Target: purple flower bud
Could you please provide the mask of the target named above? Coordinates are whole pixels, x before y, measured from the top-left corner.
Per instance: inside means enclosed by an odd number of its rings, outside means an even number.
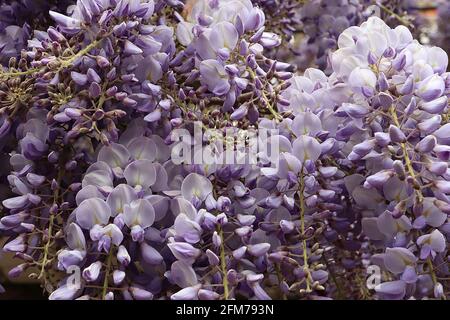
[[[405,82],[400,88],[399,93],[403,95],[407,95],[411,94],[414,88],[414,79],[412,75],[408,77]]]
[[[397,280],[399,281],[395,281],[385,282],[380,284],[375,287],[376,292],[384,297],[394,299],[402,299],[404,296],[406,292],[406,283],[401,280]]]
[[[214,266],[215,265],[219,265],[220,261],[217,255],[212,251],[208,249],[206,251],[206,256],[208,257],[208,261],[210,265]]]
[[[267,49],[271,49],[276,47],[280,45],[281,41],[281,40],[278,35],[268,32],[263,32],[259,41],[259,42],[263,47]],[[253,37],[250,39],[255,42],[258,42],[253,40]]]
[[[98,83],[102,82],[100,77],[94,69],[90,68],[89,68],[87,72],[87,77],[89,81],[92,81]]]
[[[49,153],[48,158],[49,162],[52,163],[56,163],[58,161],[59,157],[59,153],[55,151],[53,151]]]
[[[392,62],[392,66],[395,70],[400,71],[405,67],[406,63],[406,55],[403,53],[402,53],[398,55],[397,56]]]
[[[395,172],[401,179],[405,177],[406,174],[404,166],[402,161],[400,160],[395,160],[393,163],[393,168]]]
[[[450,193],[450,181],[441,180],[437,180],[433,182],[434,186],[440,190],[442,192],[448,194]]]
[[[245,246],[243,246],[236,249],[232,252],[233,257],[237,260],[241,260],[245,255],[246,251],[247,253],[247,247]]]
[[[25,234],[24,236],[23,234],[17,237],[4,245],[3,247],[3,251],[8,252],[21,252],[25,251],[27,247]]]
[[[429,164],[427,164],[427,168],[429,171],[438,175],[442,175],[447,171],[448,167],[447,162],[433,162]]]
[[[18,225],[26,219],[26,218],[30,215],[24,212],[19,212],[21,213],[13,214],[12,214],[5,216],[0,219],[0,223],[8,227],[14,227]]]
[[[450,158],[450,146],[444,145],[436,145],[433,149],[433,150],[436,154],[439,160],[446,161],[448,161]]]
[[[49,297],[49,300],[69,300],[74,299],[79,289],[77,286],[73,286],[63,285],[51,293]]]
[[[198,300],[198,293],[201,287],[201,285],[195,285],[197,286],[188,287],[183,289],[172,295],[171,295],[170,299],[173,300]]]
[[[155,110],[144,117],[144,120],[148,122],[155,122],[160,120],[161,118],[161,111],[158,109]],[[127,97],[126,99],[128,99]],[[125,100],[124,101],[125,103]]]
[[[11,120],[9,119],[4,119],[0,127],[0,138],[4,137],[5,136],[8,134],[11,127]]]
[[[20,223],[20,227],[24,229],[27,232],[31,232],[35,229],[35,225],[30,223]]]
[[[246,276],[246,280],[248,284],[252,289],[254,293],[256,298],[259,300],[271,300],[271,297],[266,293],[262,287],[261,288],[260,281],[265,277],[261,274],[249,274]]]
[[[410,115],[414,112],[417,106],[417,103],[415,97],[412,97],[412,98],[408,105],[405,109],[405,115],[409,116]]]
[[[116,97],[118,100],[122,100],[123,104],[127,107],[135,107],[137,104],[138,103],[134,100],[128,97],[124,96],[125,97],[122,99],[117,98],[119,97],[118,95],[120,95],[120,97],[125,94],[123,93],[118,93],[117,92]]]
[[[71,171],[75,169],[77,166],[77,162],[74,160],[72,160],[70,161],[65,164],[65,168],[67,171]]]
[[[115,67],[113,68],[107,73],[106,78],[110,81],[114,80],[115,79],[117,74],[116,69]]]
[[[80,109],[72,108],[67,108],[63,110],[65,111],[64,112],[69,118],[77,120],[75,119],[77,119],[82,115],[82,111]]]
[[[388,49],[387,47],[383,53],[383,56],[387,58],[391,58],[394,57],[395,53],[395,49],[389,46]]]
[[[437,130],[440,126],[442,118],[440,115],[436,115],[432,117],[419,123],[417,126],[424,134],[429,134]]]
[[[112,97],[115,96],[116,92],[117,94],[118,88],[116,86],[112,86],[114,87],[111,87],[106,90],[106,94],[108,97]]]
[[[371,151],[372,151],[375,146],[375,140],[367,140],[363,142],[354,146],[352,150],[354,152],[362,157],[366,155]]]
[[[374,53],[371,50],[368,55],[367,60],[370,65],[374,65],[377,64],[378,60]],[[382,91],[384,91],[383,89]]]
[[[200,250],[194,247],[190,244],[181,242],[173,242],[168,244],[168,246],[170,250],[177,259],[188,262],[193,261],[201,254]]]
[[[239,236],[241,237],[245,237],[251,234],[252,230],[252,228],[248,226],[243,226],[245,227],[242,227],[235,229],[235,233]]]
[[[283,233],[287,234],[292,232],[295,228],[295,224],[291,221],[283,220],[280,221],[280,226],[283,232]]]
[[[5,208],[12,209],[20,209],[24,207],[28,204],[29,198],[27,195],[22,195],[24,196],[20,196],[7,199],[2,202],[2,203]]]
[[[61,42],[66,41],[66,38],[58,31],[53,27],[49,27],[47,30],[47,33],[50,39],[53,41]]]
[[[45,180],[46,179],[45,176],[38,175],[33,173],[28,173],[26,176],[28,182],[35,187],[37,187],[41,185]]]
[[[131,228],[131,232],[130,233],[132,237],[132,240],[136,242],[141,242],[145,239],[144,238],[145,233],[143,228],[139,225],[136,225]]]
[[[419,82],[417,90],[417,95],[426,101],[431,101],[441,96],[445,90],[445,83],[443,79],[439,75],[435,74]]]
[[[50,10],[49,13],[50,15],[55,21],[58,25],[65,27],[72,30],[79,30],[80,25],[81,21]]]
[[[239,214],[238,213],[237,218],[241,226],[249,226],[253,224],[253,223],[256,219],[256,217],[251,215],[245,215]]]
[[[128,40],[125,40],[124,45],[124,53],[127,55],[134,55],[141,54],[143,53],[142,49],[135,45],[135,44]]]
[[[217,293],[213,291],[204,289],[200,289],[198,292],[198,298],[201,300],[218,300],[220,297],[221,296]]]
[[[247,41],[243,39],[239,42],[239,53],[244,56],[246,56],[248,53],[249,49],[249,45]]]
[[[220,247],[222,243],[222,239],[217,232],[218,231],[214,231],[213,235],[212,236],[212,241],[215,247],[215,248],[219,248]]]
[[[444,291],[443,285],[442,284],[438,282],[439,283],[436,283],[433,290],[434,296],[436,299],[440,299],[445,296]]]

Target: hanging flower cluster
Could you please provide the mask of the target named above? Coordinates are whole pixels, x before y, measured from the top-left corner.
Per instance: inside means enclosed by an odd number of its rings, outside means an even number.
[[[139,0],[79,0],[65,11],[53,6],[48,14],[54,23],[45,30],[31,32],[26,45],[17,46],[17,39],[0,40],[0,58],[9,60],[0,68],[0,149],[7,165],[2,169],[0,232],[7,240],[2,250],[13,254],[18,262],[8,273],[10,279],[25,274],[41,283],[51,299],[161,299],[184,300],[253,299],[446,299],[450,290],[448,262],[450,195],[450,130],[448,103],[450,88],[447,54],[441,48],[422,46],[403,25],[392,28],[375,16],[360,24],[359,2],[345,1],[299,3],[258,0],[143,1]],[[297,67],[280,59],[293,37],[301,22],[319,69],[308,68],[301,74],[293,72]],[[372,287],[367,279],[369,267],[379,272]],[[268,20],[283,11],[288,17]],[[3,42],[14,51],[1,52]],[[322,14],[325,7],[340,14]]]

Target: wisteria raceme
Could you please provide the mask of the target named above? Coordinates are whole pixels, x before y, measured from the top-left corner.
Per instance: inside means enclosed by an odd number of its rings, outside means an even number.
[[[438,31],[432,37],[432,42],[437,45],[441,47],[448,52],[449,50],[449,35],[448,31],[449,31],[448,23],[446,23],[450,16],[450,4],[446,1],[440,1],[438,5],[437,13],[437,17],[438,23],[437,21]]]
[[[447,147],[449,126],[445,119],[448,107],[449,75],[446,71],[449,56],[439,47],[425,47],[413,40],[409,31],[403,25],[391,30],[378,18],[371,18],[359,27],[352,27],[342,33],[338,40],[339,48],[332,56],[333,73],[330,77],[336,81],[336,89],[351,93],[336,111],[335,115],[344,119],[338,128],[337,139],[347,142],[348,158],[354,163],[358,171],[347,178],[352,185],[350,192],[355,203],[365,209],[365,215],[361,220],[363,231],[370,239],[387,245],[386,252],[372,256],[371,260],[396,276],[397,280],[380,284],[374,289],[383,297],[397,298],[433,295],[438,299],[442,296],[439,279],[449,273],[445,265],[446,255],[445,224],[448,219],[446,211],[448,162]],[[364,175],[357,172],[363,168]]]
[[[292,64],[302,71],[310,67],[317,67],[329,74],[331,71],[329,67],[329,54],[337,48],[337,38],[343,30],[351,26],[355,26],[360,24],[372,15],[376,15],[384,19],[388,25],[393,26],[401,24],[406,25],[412,29],[417,37],[421,35],[418,27],[423,21],[413,11],[414,6],[408,1],[404,0],[392,1],[348,0],[326,1],[317,0],[311,1],[282,1],[264,0],[256,2],[261,6],[268,17],[266,25],[275,30],[281,35],[284,43],[270,53],[276,57]]]
[[[59,10],[64,11],[76,1],[68,0],[59,1],[29,0],[13,0],[0,4],[0,62],[7,63],[10,57],[19,57],[21,50],[26,48],[28,39],[30,40],[34,29],[41,28],[51,25],[49,10]]]
[[[6,240],[2,250],[17,259],[7,275],[11,280],[23,275],[41,284],[48,299],[135,300],[404,299],[445,299],[449,296],[450,182],[450,146],[448,54],[441,48],[422,45],[414,37],[400,3],[357,1],[190,0],[186,1],[146,0],[80,0],[49,3],[14,1],[0,8],[0,78],[0,159],[5,165],[0,168],[0,236]],[[37,11],[36,20],[28,20],[19,8]],[[384,20],[372,15],[373,6],[380,9]],[[368,279],[369,270],[377,271],[375,284]],[[0,289],[8,294],[8,281]]]

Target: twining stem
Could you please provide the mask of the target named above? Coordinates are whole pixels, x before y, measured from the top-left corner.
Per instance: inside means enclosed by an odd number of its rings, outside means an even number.
[[[107,291],[109,284],[109,275],[111,267],[113,255],[113,248],[112,245],[110,249],[108,255],[106,268],[103,285],[102,290],[102,300],[104,300],[107,293]]]
[[[412,165],[411,159],[410,159],[406,145],[406,143],[401,143],[401,147],[403,152],[406,167],[408,172],[417,184],[418,183],[415,171]],[[437,282],[437,278],[434,270],[432,261],[431,260],[429,256],[427,259],[427,263],[429,268],[429,272],[432,279],[434,286]],[[390,111],[390,113],[395,124],[398,128],[400,128],[400,124],[394,106],[391,106]],[[423,201],[423,195],[420,189],[416,189],[415,191],[418,197],[420,203]],[[444,298],[445,300],[445,295]]]
[[[227,300],[229,299],[229,289],[228,284],[227,271],[225,255],[224,239],[223,232],[222,228],[219,226],[218,228],[218,232],[221,240],[220,249],[220,260],[222,275],[223,273],[222,278],[224,293],[224,299]]]
[[[432,261],[430,257],[427,258],[427,263],[429,270],[430,275],[432,279],[432,280],[435,287],[438,282],[437,277],[435,272],[434,269]],[[447,300],[446,297],[445,293],[442,297],[443,300]]]
[[[304,270],[307,274],[306,275],[306,286],[307,292],[310,292],[311,290],[309,279],[309,271],[307,251],[307,247],[306,240],[304,237],[305,230],[305,226],[304,217],[306,208],[305,207],[305,202],[304,195],[305,187],[303,173],[303,167],[300,174],[300,179],[299,183],[300,183],[298,194],[299,194],[300,216],[300,230],[302,239],[303,253],[303,266]]]
[[[68,59],[66,60],[60,60],[61,64],[60,68],[57,70],[58,72],[68,67],[77,59],[81,57],[86,54],[97,46],[101,41],[102,40],[94,40],[94,41],[74,55]],[[32,74],[41,70],[42,69],[38,67],[36,68],[29,69],[25,71],[20,71],[4,72],[6,73],[0,72],[0,76],[12,77]]]
[[[345,295],[343,293],[340,283],[339,283],[333,270],[328,262],[327,258],[323,254],[322,259],[326,266],[328,271],[329,271],[332,281],[334,282],[337,290],[337,295],[338,299],[344,299],[345,297]]]

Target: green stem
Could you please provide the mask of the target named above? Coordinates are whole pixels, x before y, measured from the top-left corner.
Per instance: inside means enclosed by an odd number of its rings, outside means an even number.
[[[302,239],[303,255],[303,266],[304,270],[307,274],[306,275],[306,283],[307,289],[306,287],[307,292],[311,292],[310,282],[309,279],[310,278],[309,273],[308,257],[307,252],[307,248],[306,239],[304,239],[305,227],[304,215],[306,210],[305,206],[305,202],[304,195],[305,187],[303,173],[303,169],[302,167],[300,174],[300,185],[298,193],[299,194],[300,208],[300,230]]]
[[[269,100],[265,94],[264,90],[261,90],[262,97],[265,102],[267,105],[267,107],[270,112],[274,117],[276,119],[281,121],[283,118],[273,107]],[[249,68],[247,68],[247,70],[250,74],[252,79],[255,79],[257,76],[253,70]]]
[[[408,172],[413,179],[418,184],[417,176],[413,167],[412,162],[409,156],[407,148],[406,143],[401,143],[401,147],[402,149],[406,167]],[[435,286],[437,282],[437,278],[433,266],[432,260],[428,257],[427,262],[429,269],[429,273]],[[396,111],[394,106],[391,106],[390,113],[393,119],[395,125],[400,129],[400,123],[398,119]],[[416,195],[418,196],[419,202],[422,202],[424,197],[420,189],[415,189]],[[445,300],[445,294],[443,298]]]

